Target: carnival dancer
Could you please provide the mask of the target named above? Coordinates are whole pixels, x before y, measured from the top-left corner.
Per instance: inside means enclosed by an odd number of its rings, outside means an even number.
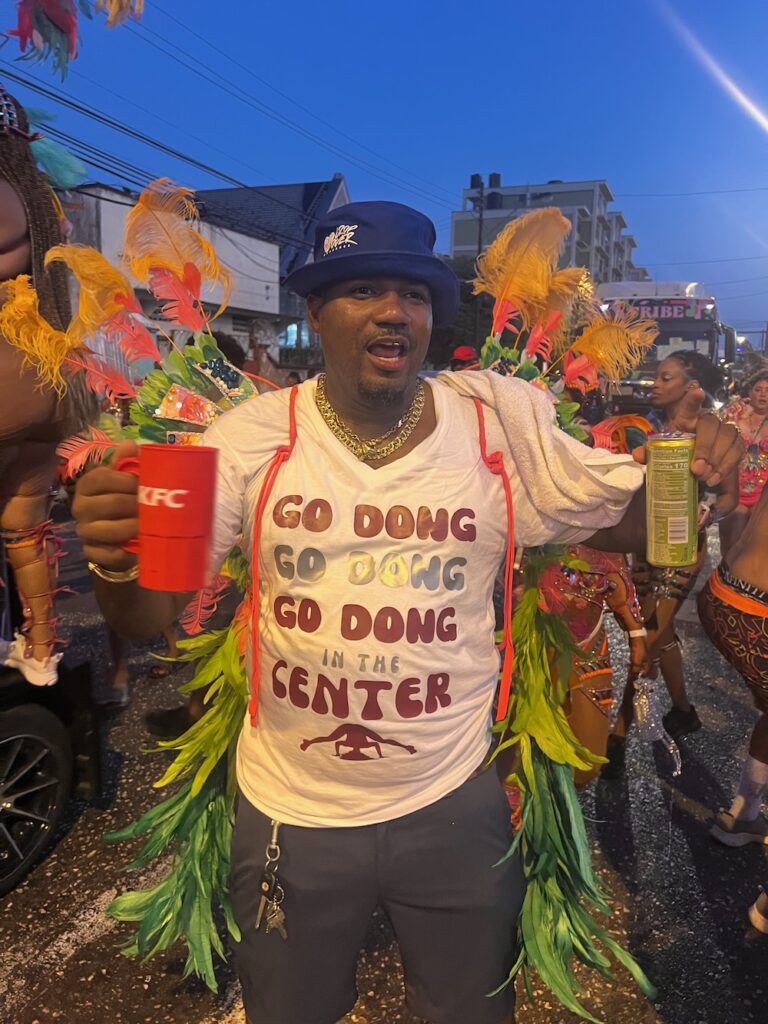
[[[610,610],[629,641],[629,679],[635,678],[647,668],[648,655],[645,630],[631,577],[624,556],[607,554],[582,545],[574,545],[565,552],[565,560],[550,566],[541,575],[539,581],[540,601],[548,612],[561,616],[581,652],[573,660],[567,686],[566,714],[576,738],[593,754],[604,758],[608,741],[613,700],[613,670],[605,625],[605,609]],[[596,765],[587,770],[575,770],[576,784],[584,784],[596,777],[600,770]]]
[[[30,684],[47,685],[57,682],[57,666],[61,656],[57,646],[55,599],[60,543],[54,535],[49,513],[58,460],[56,445],[96,415],[96,403],[78,379],[63,394],[40,379],[23,351],[7,342],[0,322],[0,378],[3,400],[0,406],[0,530],[8,561],[13,569],[23,611],[24,623],[4,652],[0,663],[18,670]],[[35,291],[40,309],[51,325],[63,333],[71,319],[66,271],[60,264],[45,267],[46,253],[62,241],[63,211],[45,176],[38,170],[34,144],[39,137],[31,132],[26,113],[16,100],[0,88],[0,295],[18,275],[25,275]]]
[[[722,557],[727,557],[728,551],[738,539],[768,480],[768,369],[761,369],[750,378],[745,387],[746,398],[734,398],[719,414],[724,421],[733,423],[740,431],[746,447],[746,453],[739,471],[739,506],[720,523],[719,529]]]
[[[699,616],[709,638],[739,673],[749,689],[760,716],[752,732],[736,795],[730,808],[721,810],[717,815],[711,829],[711,835],[726,846],[737,847],[752,843],[768,845],[768,821],[760,810],[768,785],[768,566],[765,555],[768,548],[768,492],[765,488],[743,532],[719,567],[715,569],[698,599]],[[768,933],[768,899],[764,892],[750,910],[750,919],[758,930]]]
[[[660,671],[673,706],[664,717],[664,728],[674,740],[702,727],[694,706],[689,701],[685,685],[683,663],[680,641],[675,631],[675,617],[694,585],[697,576],[706,558],[706,534],[703,528],[710,520],[700,519],[698,558],[695,565],[687,569],[651,567],[642,557],[633,556],[633,575],[648,636],[651,670]],[[700,353],[684,350],[663,360],[658,368],[651,395],[656,427],[662,432],[674,431],[679,413],[689,395],[703,392],[705,406],[711,406],[712,398],[722,383],[722,373]],[[619,742],[624,737],[632,717],[631,684],[627,684],[629,693],[625,694],[613,732]],[[609,745],[609,757],[616,759],[616,770],[620,770],[623,754],[623,743],[612,741]]]
[[[323,340],[327,374],[291,389],[263,396],[220,417],[204,437],[220,451],[212,570],[239,539],[249,555],[254,579],[250,665],[251,704],[240,737],[236,764],[240,794],[232,851],[231,897],[241,937],[235,952],[248,1018],[255,1024],[323,1024],[344,1015],[355,1002],[355,962],[372,910],[380,902],[390,915],[403,955],[409,1004],[415,1014],[442,1024],[496,1024],[513,1019],[514,987],[502,985],[515,965],[513,923],[525,895],[519,853],[509,855],[509,811],[495,772],[481,769],[486,759],[498,664],[493,642],[492,586],[509,538],[505,507],[520,544],[586,541],[613,551],[643,543],[642,474],[633,460],[588,449],[554,429],[550,400],[525,383],[482,372],[419,380],[433,322],[448,325],[456,312],[459,286],[452,272],[433,253],[434,227],[417,211],[392,203],[356,203],[333,210],[317,227],[314,261],[288,278],[288,285],[307,299],[310,324]],[[79,481],[74,510],[84,549],[104,578],[95,579],[101,607],[115,628],[135,638],[151,635],[178,615],[189,596],[144,592],[136,584],[136,559],[121,547],[135,534],[136,478],[109,468],[96,468]],[[695,400],[679,412],[682,425],[697,428],[696,474],[714,484],[730,477],[741,455],[734,428],[698,414]],[[512,668],[507,645],[500,701]],[[735,479],[720,506],[735,504]]]

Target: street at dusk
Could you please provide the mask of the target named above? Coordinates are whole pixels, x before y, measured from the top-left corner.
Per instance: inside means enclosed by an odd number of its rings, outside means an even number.
[[[704,728],[683,745],[683,775],[672,779],[668,760],[635,740],[630,749],[626,782],[593,782],[581,795],[599,873],[612,892],[615,915],[610,928],[639,958],[660,992],[656,1004],[648,1003],[624,974],[615,986],[585,977],[587,1007],[608,1024],[731,1024],[762,1024],[767,942],[748,927],[744,912],[768,870],[767,853],[756,846],[728,851],[706,834],[714,812],[726,802],[754,715],[733,673],[707,643],[690,607],[683,614],[685,661]],[[123,870],[132,848],[103,843],[103,833],[128,823],[153,803],[152,786],[165,755],[146,756],[149,740],[141,720],[146,709],[177,704],[173,682],[146,680],[152,646],[133,650],[130,669],[137,681],[130,709],[104,725],[105,807],[78,805],[53,853],[4,903],[0,928],[1,1018],[19,1024],[45,1024],[49,1021],[101,1024],[106,1018],[118,1024],[187,1024],[244,1024],[231,965],[218,965],[221,988],[217,998],[194,980],[181,980],[182,956],[162,956],[145,965],[119,954],[130,933],[104,915],[109,901],[135,879]],[[421,1024],[405,1009],[398,955],[388,923],[379,914],[372,925],[358,975],[359,1003],[342,1024]],[[92,599],[80,594],[62,604],[74,643],[68,656],[77,661],[96,649],[95,672],[104,668],[104,640]],[[537,1003],[524,1005],[518,1015],[521,1024],[577,1024],[580,1018],[558,1009],[540,988]],[[78,587],[87,581],[70,532],[67,577]]]
[[[274,4],[225,0],[0,0],[0,1024],[767,1024],[768,1006],[768,10],[765,0],[632,0],[468,5],[448,0]]]

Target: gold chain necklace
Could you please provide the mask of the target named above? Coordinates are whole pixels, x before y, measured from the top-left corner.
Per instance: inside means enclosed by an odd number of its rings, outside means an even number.
[[[325,390],[326,374],[320,374],[318,380],[315,395],[316,406],[334,436],[360,460],[366,462],[375,462],[383,460],[401,447],[409,438],[420,419],[424,407],[425,395],[422,380],[418,381],[414,397],[408,409],[397,423],[383,434],[373,438],[365,439],[353,432],[340,418],[329,402]]]

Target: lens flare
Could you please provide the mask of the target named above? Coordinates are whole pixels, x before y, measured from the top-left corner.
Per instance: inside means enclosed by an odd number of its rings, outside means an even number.
[[[696,36],[664,0],[657,0],[657,5],[661,13],[677,35],[697,60],[722,87],[726,92],[756,124],[768,134],[768,115],[740,88],[707,50]]]

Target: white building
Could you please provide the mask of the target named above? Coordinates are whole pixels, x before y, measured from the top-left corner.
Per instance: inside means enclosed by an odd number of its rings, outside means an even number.
[[[607,209],[614,198],[606,180],[568,182],[556,180],[540,184],[502,185],[500,173],[491,173],[487,185],[480,174],[472,175],[469,188],[462,192],[462,209],[452,214],[451,239],[451,256],[475,255],[490,244],[508,222],[531,210],[546,207],[557,207],[571,222],[572,228],[566,242],[561,265],[585,267],[597,283],[628,278],[637,272],[646,273],[632,263],[632,252],[636,245],[634,237],[623,233],[627,224],[622,213]]]
[[[226,310],[212,322],[212,329],[232,334],[248,355],[254,337],[269,338],[274,344],[284,324],[280,316],[280,248],[278,244],[201,221],[199,228],[201,234],[213,245],[222,264],[231,272],[233,283]],[[73,225],[72,242],[88,245],[103,253],[109,261],[118,267],[127,213],[134,206],[136,195],[128,191],[104,184],[87,184],[70,193],[65,203],[66,213]],[[136,294],[150,323],[162,339],[162,332],[169,333],[179,342],[184,343],[189,332],[178,328],[170,328],[159,312],[161,304],[145,288],[136,287]],[[221,298],[220,290],[204,289],[201,297],[206,309],[212,312],[217,309]],[[120,355],[112,348],[102,352],[114,364],[120,365]],[[100,348],[96,339],[91,341],[92,347]]]

